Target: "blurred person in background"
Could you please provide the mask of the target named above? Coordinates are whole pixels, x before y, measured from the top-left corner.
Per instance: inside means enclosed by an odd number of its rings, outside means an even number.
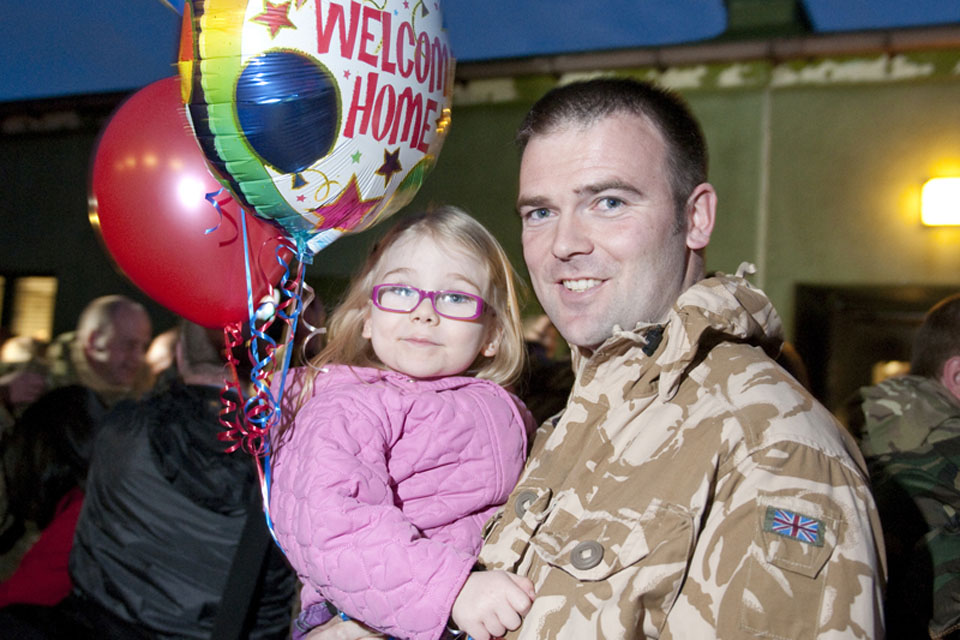
[[[546,314],[531,316],[524,320],[524,340],[527,351],[527,360],[524,372],[517,384],[517,394],[534,416],[538,424],[562,411],[565,406],[575,378],[568,351],[563,357],[559,357],[561,336]]]
[[[47,388],[46,372],[47,368],[44,358],[47,343],[28,336],[13,336],[4,341],[0,350],[0,434],[10,428],[23,410],[38,398]]]
[[[83,498],[83,489],[97,423],[102,417],[102,408],[90,390],[79,386],[67,386],[48,392],[27,409],[3,441],[2,455],[7,515],[13,522],[0,539],[0,608],[16,603],[55,605],[71,592],[71,584],[68,573],[68,559]]]
[[[176,349],[179,338],[179,325],[157,334],[150,344],[145,355],[146,364],[150,371],[151,387],[159,385],[165,385],[178,376],[176,365]]]
[[[17,607],[15,619],[0,619],[0,628],[14,629],[23,638],[165,638],[208,639],[234,624],[235,630],[215,637],[243,637],[268,640],[287,637],[296,579],[278,548],[271,543],[261,508],[258,478],[250,456],[242,452],[224,453],[227,445],[219,440],[220,389],[224,375],[223,356],[217,346],[222,334],[183,321],[176,351],[177,376],[152,390],[141,401],[122,401],[104,418],[93,447],[83,507],[77,526],[69,564],[74,592],[55,608]]]
[[[0,350],[0,372],[8,367],[22,366],[33,361],[43,360],[48,343],[42,340],[28,336],[13,336],[4,341]]]
[[[108,408],[122,399],[139,397],[150,385],[150,373],[145,361],[146,351],[151,341],[151,321],[144,307],[131,299],[117,294],[94,299],[80,314],[76,330],[57,337],[47,351],[52,386],[56,387],[77,384],[90,388]]]
[[[861,388],[847,408],[849,428],[857,437],[869,467],[883,528],[889,566],[889,581],[886,604],[889,638],[960,638],[960,456],[960,293],[940,301],[929,310],[913,341],[910,374],[888,378],[875,385]]]

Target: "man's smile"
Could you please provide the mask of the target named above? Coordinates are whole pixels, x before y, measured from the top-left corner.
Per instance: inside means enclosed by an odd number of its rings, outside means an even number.
[[[581,292],[589,290],[602,284],[601,280],[593,278],[583,278],[581,279],[565,279],[561,281],[562,286],[570,291],[577,292]]]

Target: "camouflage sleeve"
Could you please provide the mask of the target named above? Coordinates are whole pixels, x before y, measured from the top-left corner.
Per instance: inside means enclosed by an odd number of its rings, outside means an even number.
[[[956,597],[960,582],[960,514],[956,511],[960,504],[960,492],[957,467],[951,459],[928,447],[921,451],[894,455],[878,479],[875,489],[879,506],[887,526],[888,548],[891,558],[891,597],[895,597],[890,614],[897,613],[899,628],[909,619],[917,633],[925,632],[934,637],[942,637],[960,623],[960,605]],[[946,441],[947,448],[956,448],[958,443]]]
[[[752,452],[718,479],[714,503],[703,521],[686,580],[662,637],[685,637],[859,638],[870,639],[883,637],[882,607],[883,567],[879,521],[865,480],[855,467],[813,447],[795,442],[780,442]]]

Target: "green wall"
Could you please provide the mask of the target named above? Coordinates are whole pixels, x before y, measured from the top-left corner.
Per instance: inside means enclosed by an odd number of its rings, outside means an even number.
[[[798,283],[853,285],[902,284],[956,285],[960,291],[960,227],[931,228],[920,225],[919,196],[923,181],[949,171],[960,177],[960,77],[948,81],[908,82],[877,86],[807,87],[773,91],[773,116],[770,171],[769,228],[766,286],[785,316],[793,316],[793,286]]]

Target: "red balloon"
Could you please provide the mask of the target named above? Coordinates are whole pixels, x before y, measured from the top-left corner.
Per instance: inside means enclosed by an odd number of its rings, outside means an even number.
[[[220,327],[248,320],[247,289],[241,215],[246,219],[254,300],[258,301],[281,276],[285,268],[277,259],[277,247],[284,243],[283,235],[275,226],[260,218],[245,213],[209,172],[204,155],[190,130],[180,96],[180,83],[176,76],[150,84],[122,103],[102,133],[95,152],[92,175],[91,220],[99,229],[103,242],[122,272],[150,297],[181,316],[206,327]],[[222,217],[205,196],[220,191],[215,199],[221,204]],[[292,255],[285,249],[281,249],[285,261]]]

